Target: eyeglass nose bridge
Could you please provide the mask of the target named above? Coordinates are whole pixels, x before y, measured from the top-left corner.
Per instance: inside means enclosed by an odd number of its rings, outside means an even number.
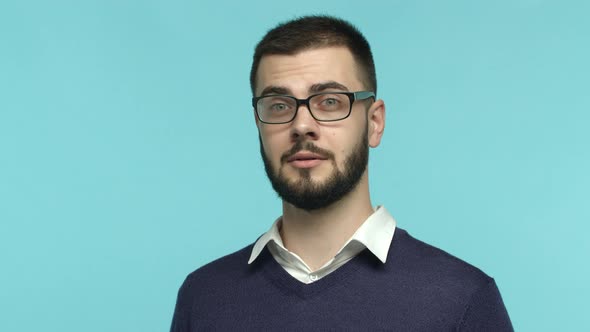
[[[295,100],[296,104],[295,111],[291,120],[292,121],[294,121],[298,114],[299,110],[302,105],[305,105],[310,114],[314,120],[319,121],[313,113],[312,109],[311,111],[310,100],[315,96],[311,96],[309,97],[304,99],[300,99],[293,97],[291,97]]]

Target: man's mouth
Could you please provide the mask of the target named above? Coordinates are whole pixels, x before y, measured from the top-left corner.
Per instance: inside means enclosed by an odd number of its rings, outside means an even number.
[[[291,156],[287,159],[287,163],[293,167],[298,168],[310,168],[314,167],[318,165],[323,161],[327,159],[327,158],[319,154],[305,151],[301,151]]]

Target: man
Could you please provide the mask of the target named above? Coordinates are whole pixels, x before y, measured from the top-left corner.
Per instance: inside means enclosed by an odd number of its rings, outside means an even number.
[[[494,280],[476,268],[440,250],[414,239],[404,230],[396,227],[395,221],[384,207],[373,208],[368,189],[368,148],[379,146],[385,125],[385,103],[376,97],[376,80],[373,60],[369,44],[357,29],[344,20],[323,16],[308,16],[284,23],[269,31],[256,47],[251,72],[254,115],[259,134],[261,152],[267,174],[283,205],[283,215],[254,244],[202,267],[189,275],[179,290],[171,331],[223,330],[384,330],[407,331],[512,331],[511,323]]]

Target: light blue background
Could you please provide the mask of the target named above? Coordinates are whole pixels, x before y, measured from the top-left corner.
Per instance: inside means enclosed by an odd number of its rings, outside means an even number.
[[[371,152],[372,203],[385,205],[409,233],[478,266],[496,279],[517,331],[589,331],[590,171],[589,2],[526,0],[478,1],[308,1],[287,2],[187,1],[0,1],[0,331],[167,331],[178,288],[186,275],[206,262],[244,247],[265,231],[280,212],[280,203],[267,181],[259,155],[257,134],[249,101],[248,76],[254,44],[276,23],[300,14],[329,13],[348,19],[360,27],[373,46],[379,79],[379,94],[387,104],[387,128],[381,147]]]

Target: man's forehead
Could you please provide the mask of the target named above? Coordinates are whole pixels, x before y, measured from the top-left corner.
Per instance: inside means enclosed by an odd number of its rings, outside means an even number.
[[[312,92],[322,90],[323,85],[331,84],[330,88],[347,91],[353,89],[352,85],[357,85],[358,79],[356,62],[347,47],[323,47],[321,48],[309,49],[290,55],[283,55],[271,54],[262,57],[256,74],[256,95],[260,95],[271,90],[280,90],[278,88],[305,90]]]

